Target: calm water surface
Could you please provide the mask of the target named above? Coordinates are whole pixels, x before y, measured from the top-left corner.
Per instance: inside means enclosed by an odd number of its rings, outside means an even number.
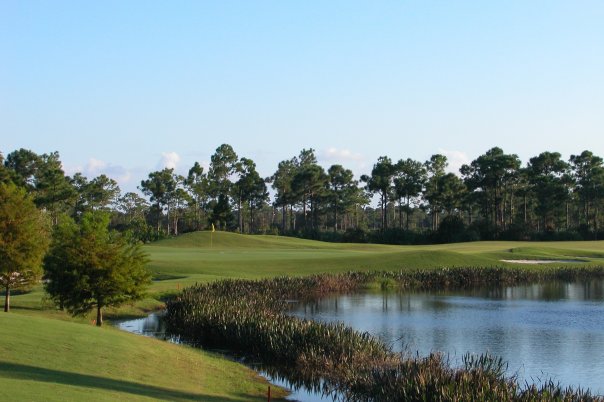
[[[435,350],[448,354],[453,364],[458,364],[466,352],[478,354],[485,352],[501,357],[509,363],[508,372],[519,376],[522,381],[537,382],[549,378],[564,384],[590,388],[595,393],[604,394],[604,281],[599,280],[586,283],[555,283],[494,289],[480,289],[450,292],[368,293],[329,297],[310,304],[300,305],[293,312],[296,316],[324,321],[340,321],[361,331],[366,331],[378,337],[398,351],[404,350],[424,356]]]
[[[398,351],[403,350],[423,356],[436,351],[446,353],[453,365],[459,364],[463,355],[468,352],[479,354],[486,352],[499,356],[509,363],[508,373],[518,375],[521,380],[533,383],[550,378],[563,384],[590,388],[595,394],[604,394],[604,281],[599,280],[582,283],[556,283],[491,289],[478,289],[450,292],[373,292],[328,297],[309,304],[300,304],[293,308],[292,315],[322,321],[340,321],[360,331],[366,331],[378,337]],[[153,313],[148,319],[129,321],[118,325],[123,329],[151,336],[164,337],[160,318]],[[303,401],[327,401],[316,394],[299,389],[292,394],[292,399]],[[287,382],[268,377],[275,383],[288,387]]]

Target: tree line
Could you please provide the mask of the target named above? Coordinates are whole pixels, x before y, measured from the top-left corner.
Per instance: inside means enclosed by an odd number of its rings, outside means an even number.
[[[211,227],[245,233],[266,233],[292,235],[338,241],[364,241],[394,243],[419,243],[500,239],[596,239],[602,236],[602,209],[604,198],[604,166],[602,158],[587,150],[565,161],[559,152],[544,152],[530,159],[524,166],[517,155],[505,153],[499,146],[492,148],[461,168],[458,174],[447,173],[448,161],[444,155],[436,154],[426,161],[407,159],[394,160],[386,156],[379,157],[369,174],[355,178],[352,171],[336,163],[326,170],[319,165],[314,149],[303,149],[297,156],[281,161],[271,177],[261,177],[252,159],[238,156],[232,146],[223,143],[215,151],[206,170],[197,161],[183,176],[168,168],[152,172],[139,184],[140,193],[130,192],[122,194],[117,183],[105,175],[89,179],[78,173],[70,177],[65,175],[57,152],[40,155],[22,148],[0,157],[0,181],[13,183],[30,194],[38,208],[47,211],[53,225],[58,225],[61,215],[77,219],[88,211],[106,211],[111,215],[111,227],[145,241]],[[375,196],[377,207],[371,205]]]

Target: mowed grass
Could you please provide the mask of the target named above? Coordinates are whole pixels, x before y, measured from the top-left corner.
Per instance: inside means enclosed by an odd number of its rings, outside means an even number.
[[[251,370],[216,355],[191,348],[123,332],[111,327],[104,328],[47,318],[10,313],[0,313],[0,401],[7,401],[115,401],[119,400],[136,401],[168,400],[173,401],[265,401],[268,384]],[[283,397],[283,391],[274,389],[273,393]]]
[[[565,262],[564,265],[604,264],[604,241],[594,242],[481,242],[418,246],[405,246],[329,243],[278,236],[253,236],[224,232],[196,232],[154,243],[145,247],[151,258],[150,268],[156,278],[151,289],[155,292],[173,292],[197,282],[204,282],[225,278],[263,278],[283,275],[300,276],[328,272],[343,272],[353,270],[400,270],[433,268],[447,266],[518,266],[500,260],[527,259],[575,260],[577,262]]]

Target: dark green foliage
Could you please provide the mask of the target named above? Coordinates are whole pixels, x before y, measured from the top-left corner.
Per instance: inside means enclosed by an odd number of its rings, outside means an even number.
[[[6,184],[0,183],[0,290],[5,291],[5,298],[4,311],[10,311],[10,292],[15,289],[26,288],[36,282],[41,276],[41,267],[42,259],[48,247],[48,223],[46,215],[37,209],[31,197],[26,194],[25,189],[16,187],[13,183]]]
[[[207,346],[225,348],[250,354],[268,364],[279,364],[270,370],[290,377],[294,383],[303,384],[327,394],[354,401],[443,401],[494,400],[501,401],[598,400],[587,391],[563,389],[550,381],[541,385],[519,384],[516,379],[505,375],[505,364],[500,359],[485,355],[463,357],[464,365],[458,368],[452,367],[439,353],[423,358],[393,353],[384,344],[367,334],[358,332],[339,324],[328,324],[299,319],[287,315],[289,300],[310,299],[333,292],[350,292],[370,282],[394,283],[401,289],[433,289],[470,287],[483,284],[504,285],[560,279],[569,281],[585,277],[604,277],[604,267],[590,268],[547,268],[537,269],[477,268],[449,268],[395,272],[354,272],[338,275],[325,274],[302,278],[285,277],[258,281],[228,280],[188,288],[174,300],[168,302],[166,318],[171,332],[182,336],[187,340]]]
[[[454,215],[450,215],[443,219],[434,237],[436,242],[441,243],[450,243],[474,240],[470,238],[467,232],[466,227],[461,217]]]
[[[340,165],[332,165],[326,173],[312,149],[302,149],[298,156],[282,161],[272,177],[264,179],[251,159],[238,156],[230,145],[222,144],[215,150],[207,173],[197,161],[184,178],[169,168],[150,173],[148,179],[141,181],[140,189],[152,204],[138,203],[143,209],[134,220],[129,210],[123,210],[117,183],[103,174],[90,181],[80,173],[66,178],[57,152],[39,155],[30,150],[20,149],[0,158],[0,182],[12,182],[26,190],[39,208],[46,211],[55,226],[62,215],[77,218],[87,210],[105,210],[112,213],[112,227],[133,232],[141,240],[148,241],[191,231],[208,229],[212,225],[223,230],[237,230],[242,233],[283,234],[330,241],[352,241],[397,244],[418,244],[472,240],[601,239],[604,225],[604,163],[602,158],[586,150],[564,162],[558,152],[544,152],[533,158],[523,168],[516,154],[506,154],[500,147],[493,147],[459,170],[461,175],[447,170],[447,157],[438,153],[425,162],[403,159],[394,164],[388,156],[381,156],[374,165],[370,175],[360,177],[365,186],[360,186],[350,170]],[[460,231],[455,233],[452,226],[439,230],[442,223],[455,215],[464,223],[456,226]],[[275,190],[275,198],[270,206],[266,187],[269,182]],[[372,195],[379,205],[371,206]],[[156,226],[154,234],[147,225]]]
[[[51,248],[45,259],[45,289],[60,308],[66,307],[73,315],[85,314],[96,308],[97,314],[97,325],[102,325],[102,308],[116,306],[141,298],[150,280],[150,276],[145,267],[147,259],[139,244],[130,243],[124,236],[108,230],[109,219],[107,214],[99,212],[88,212],[83,215],[79,225],[67,220],[56,228]]]
[[[226,230],[233,229],[235,226],[235,218],[232,212],[230,204],[226,195],[220,194],[217,200],[209,202],[209,206],[211,209],[211,213],[209,219],[209,223],[215,225],[215,229]]]
[[[381,156],[373,167],[370,176],[365,175],[361,176],[361,181],[367,183],[366,188],[370,193],[379,194],[380,198],[379,204],[381,211],[381,229],[383,230],[387,229],[388,225],[386,210],[388,201],[389,201],[392,195],[392,185],[394,176],[396,172],[395,167],[392,163],[391,159],[386,156]]]
[[[177,183],[173,169],[164,168],[163,170],[150,173],[147,180],[142,180],[139,189],[150,198],[150,201],[155,203],[157,218],[157,232],[161,232],[161,225],[163,210],[164,207],[168,206],[177,187]]]

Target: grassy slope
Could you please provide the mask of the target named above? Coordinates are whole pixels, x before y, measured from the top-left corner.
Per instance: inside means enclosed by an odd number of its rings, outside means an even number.
[[[232,233],[216,232],[212,235],[208,232],[197,232],[158,242],[146,247],[151,257],[150,268],[159,279],[152,286],[152,291],[173,291],[196,282],[202,282],[231,277],[244,278],[257,278],[281,275],[305,275],[322,272],[337,272],[353,270],[392,270],[449,266],[513,266],[500,261],[504,259],[568,259],[579,258],[587,262],[604,263],[604,242],[563,242],[539,243],[517,242],[484,242],[421,246],[401,246],[325,243],[285,237],[267,236],[244,236]]]
[[[103,328],[41,317],[0,313],[0,400],[68,401],[89,400],[109,401],[120,400],[138,401],[157,400],[188,401],[196,400],[211,401],[236,401],[265,400],[267,384],[252,371],[240,365],[205,352],[127,333],[110,327]]]
[[[14,313],[0,315],[0,400],[145,400],[149,399],[223,401],[253,400],[266,392],[266,384],[246,368],[209,354],[122,332],[112,328],[96,329],[84,319],[76,320],[54,310],[51,304],[43,301],[43,290],[39,287],[32,292],[13,297]],[[525,243],[521,242],[486,242],[423,246],[400,246],[324,243],[284,237],[264,236],[245,236],[221,232],[199,232],[185,235],[146,246],[151,258],[150,268],[158,279],[151,287],[152,296],[162,292],[172,293],[189,284],[230,277],[255,278],[279,275],[305,275],[321,272],[335,272],[352,270],[407,269],[445,266],[484,266],[505,265],[500,259],[559,259],[580,258],[590,263],[602,264],[604,260],[604,242]],[[151,296],[133,308],[122,308],[116,314],[135,314],[155,308],[161,304]]]

